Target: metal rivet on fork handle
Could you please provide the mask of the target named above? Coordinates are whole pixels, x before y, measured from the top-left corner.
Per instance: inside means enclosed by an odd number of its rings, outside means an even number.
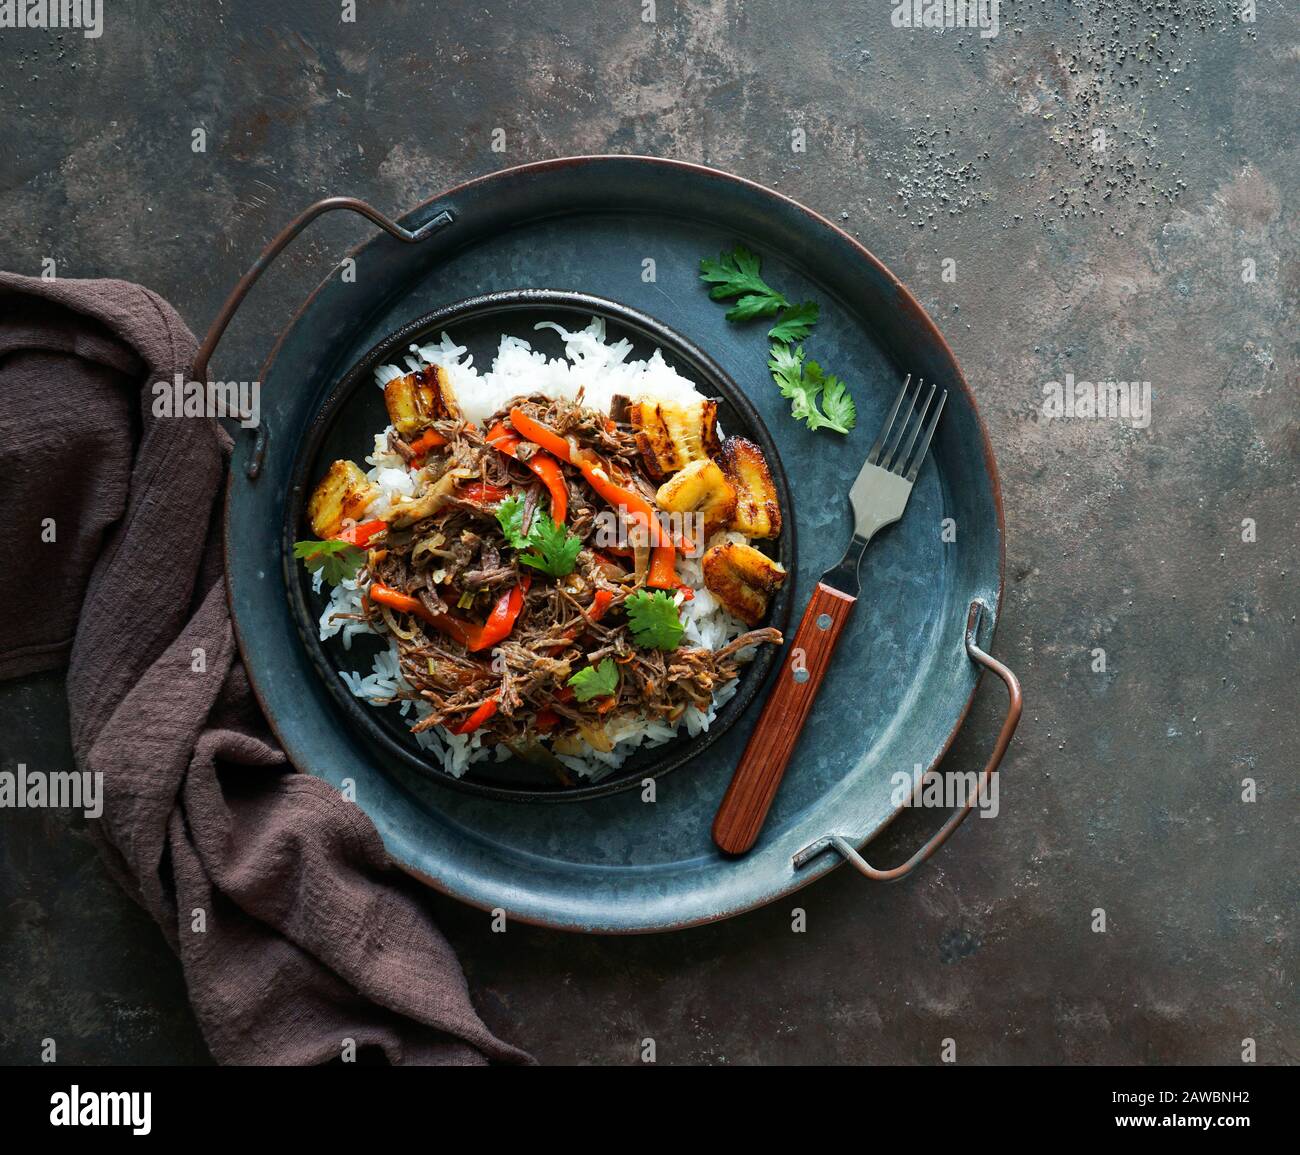
[[[825,631],[831,626],[832,622],[830,615],[824,613],[819,615],[816,621],[816,625],[819,630]]]

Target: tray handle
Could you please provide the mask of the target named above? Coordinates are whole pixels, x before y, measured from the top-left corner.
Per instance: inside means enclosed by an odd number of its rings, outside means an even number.
[[[884,870],[873,867],[861,855],[847,836],[837,833],[827,834],[797,852],[792,859],[793,868],[799,869],[825,850],[834,848],[863,875],[876,881],[894,881],[907,875],[936,852],[968,816],[1004,757],[1021,717],[1023,703],[1020,681],[1009,668],[979,647],[977,640],[982,617],[988,610],[982,601],[972,601],[968,614],[965,642],[966,651],[972,660],[995,673],[1005,683],[1009,697],[1007,712],[990,757],[980,777],[977,788],[961,809],[953,813],[944,824],[923,846],[901,865]]]
[[[454,221],[451,211],[443,209],[415,230],[407,229],[358,198],[338,196],[323,199],[311,205],[288,224],[271,240],[231,292],[210,327],[196,354],[191,373],[191,380],[205,382],[210,360],[222,336],[250,290],[285,247],[317,217],[334,210],[345,210],[358,213],[398,240],[407,243],[419,243]],[[254,447],[246,468],[246,475],[253,480],[259,475],[267,444],[265,422],[256,425]]]

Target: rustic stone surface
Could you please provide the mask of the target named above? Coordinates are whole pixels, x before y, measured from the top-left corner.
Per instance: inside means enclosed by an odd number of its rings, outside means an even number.
[[[0,267],[34,274],[52,257],[61,277],[123,276],[160,290],[200,332],[264,241],[298,209],[325,193],[354,193],[397,212],[462,179],[525,161],[579,152],[637,152],[703,161],[771,185],[833,218],[891,266],[941,324],[977,394],[1001,467],[1008,525],[1007,592],[996,650],[1025,680],[1027,715],[1004,767],[1001,816],[968,824],[913,880],[882,888],[844,870],[778,906],[717,926],[647,939],[586,939],[520,927],[495,936],[480,913],[431,896],[494,1029],[550,1062],[635,1062],[639,1039],[654,1037],[660,1062],[934,1062],[950,1036],[962,1062],[1237,1062],[1246,1036],[1269,1064],[1300,1058],[1294,985],[1298,452],[1296,353],[1295,76],[1300,27],[1282,0],[1259,0],[1257,21],[1242,24],[1229,2],[1003,3],[999,36],[892,28],[886,4],[827,3],[804,15],[778,0],[661,0],[651,25],[638,4],[520,3],[360,5],[356,24],[337,21],[337,6],[243,0],[142,17],[108,1],[102,38],[24,30],[0,33]],[[175,962],[147,918],[111,885],[77,821],[60,813],[0,812],[0,1062],[36,1062],[42,1038],[56,1038],[62,1062],[204,1061]],[[364,226],[327,219],[289,250],[232,329],[221,358],[227,376],[252,378],[281,323]],[[48,676],[0,687],[0,768],[70,766],[60,680]],[[1154,418],[1145,430],[1114,421],[1041,419],[1042,386],[1070,372],[1080,379],[1151,380]],[[995,734],[1001,702],[990,685],[949,759],[952,768],[975,766]],[[871,850],[875,861],[898,862],[938,819],[907,815]],[[793,905],[807,910],[807,933],[790,933]],[[1244,778],[1258,782],[1259,802],[1240,801]],[[1093,648],[1106,648],[1107,672],[1091,671]],[[1093,909],[1106,909],[1107,933],[1091,931]],[[206,152],[191,151],[193,129],[206,130]]]

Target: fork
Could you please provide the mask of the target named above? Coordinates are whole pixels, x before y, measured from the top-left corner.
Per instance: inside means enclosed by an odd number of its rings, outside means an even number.
[[[921,379],[913,392],[909,373],[849,494],[854,520],[853,538],[841,561],[823,574],[803,615],[782,668],[715,816],[712,832],[716,845],[730,855],[748,852],[758,836],[816,696],[836,643],[860,592],[859,567],[865,548],[880,529],[901,519],[946,401],[946,389],[926,422],[937,388],[932,383],[918,414],[915,410],[925,384]],[[912,433],[899,451],[910,425]],[[904,400],[908,406],[899,421]]]

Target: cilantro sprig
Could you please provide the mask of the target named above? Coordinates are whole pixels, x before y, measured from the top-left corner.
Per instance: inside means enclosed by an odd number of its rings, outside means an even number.
[[[664,591],[639,590],[624,601],[630,629],[636,644],[644,648],[670,651],[676,649],[684,633],[684,629],[674,598]]]
[[[700,279],[710,285],[710,297],[717,301],[739,296],[737,303],[724,315],[730,321],[743,321],[759,316],[779,315],[766,333],[770,343],[768,367],[783,395],[791,400],[791,413],[811,430],[828,429],[846,435],[856,424],[856,406],[844,382],[834,375],[825,373],[817,361],[805,360],[801,342],[808,338],[820,317],[820,307],[814,300],[793,304],[760,278],[761,259],[739,244],[729,253],[723,252],[717,261],[705,259],[700,262]]]
[[[570,677],[567,684],[574,688],[577,700],[584,703],[598,697],[606,697],[617,692],[619,684],[619,672],[617,664],[610,658],[605,658],[598,665],[585,667]]]
[[[791,400],[791,412],[796,419],[804,421],[810,430],[827,428],[846,435],[856,425],[856,406],[842,381],[833,375],[827,375],[816,361],[806,360],[802,345],[794,349],[782,344],[772,344],[768,367],[783,396]]]
[[[528,541],[531,548],[528,552],[520,554],[519,561],[552,577],[559,578],[572,573],[582,546],[582,540],[554,522],[550,516],[543,512],[536,512],[529,530]]]
[[[497,520],[508,543],[520,553],[519,562],[557,579],[573,572],[583,541],[555,522],[545,511],[535,511],[526,534],[522,529],[524,498],[520,495],[514,495],[499,506],[496,512]]]
[[[508,543],[517,550],[527,549],[529,544],[528,535],[522,532],[522,522],[524,507],[524,498],[517,493],[501,503],[496,510],[497,520]]]
[[[702,259],[700,263],[700,279],[711,285],[709,294],[712,300],[725,300],[735,297],[739,298],[726,314],[728,320],[739,321],[775,314],[791,304],[786,298],[763,281],[760,275],[761,259],[738,244],[730,253],[721,253],[717,261]]]
[[[293,543],[293,556],[302,560],[310,573],[320,572],[325,582],[336,587],[341,581],[355,578],[366,558],[365,552],[355,545],[341,540],[303,540]]]
[[[773,327],[768,330],[768,336],[772,341],[788,344],[799,342],[805,339],[819,319],[819,305],[811,300],[791,306],[782,313]]]

